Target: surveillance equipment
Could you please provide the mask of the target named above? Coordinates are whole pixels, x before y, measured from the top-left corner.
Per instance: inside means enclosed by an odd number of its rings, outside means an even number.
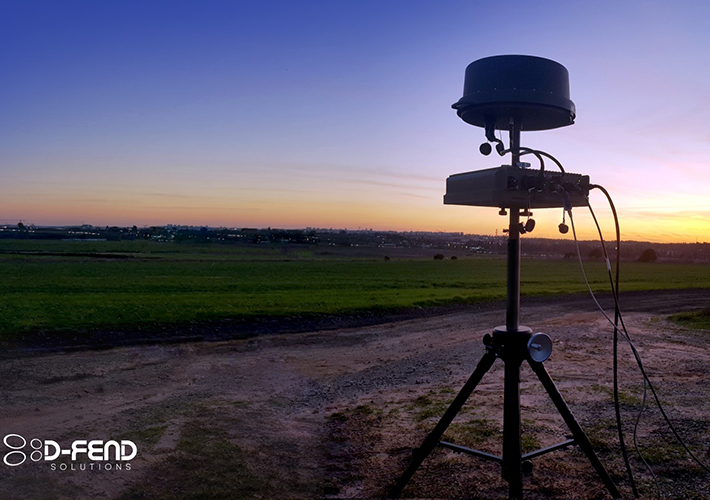
[[[577,109],[570,99],[568,71],[561,64],[544,58],[521,55],[503,55],[476,60],[466,67],[463,97],[452,106],[466,123],[484,128],[487,141],[478,149],[486,156],[492,152],[491,141],[499,155],[511,153],[511,164],[489,169],[452,175],[447,180],[447,189],[444,198],[444,204],[499,207],[542,208],[585,206],[589,191],[589,177],[585,175],[544,171],[542,164],[540,170],[530,170],[519,160],[522,154],[535,154],[542,161],[542,156],[551,156],[544,153],[520,146],[520,131],[546,130],[574,124]],[[510,147],[506,149],[501,140],[495,137],[495,130],[508,130],[510,134]]]
[[[568,71],[565,67],[554,61],[539,57],[519,55],[502,55],[480,59],[469,64],[466,70],[463,97],[451,106],[456,110],[459,117],[469,124],[481,127],[492,127],[499,130],[508,130],[511,118],[515,120],[523,131],[543,130],[552,129],[573,124],[576,116],[575,104],[570,100]]]
[[[589,193],[589,176],[571,173],[562,173],[515,167],[508,165],[504,165],[499,167],[451,175],[446,179],[446,191],[443,204],[496,207],[503,208],[514,206],[529,208],[545,208],[564,207],[568,198],[572,206],[587,206],[586,197]]]
[[[392,498],[398,498],[423,461],[438,446],[502,464],[502,476],[509,484],[509,497],[518,499],[523,497],[523,472],[531,470],[533,458],[576,444],[584,452],[613,498],[620,498],[619,491],[543,365],[551,353],[553,341],[543,333],[533,334],[531,328],[519,325],[521,273],[520,235],[530,232],[536,227],[529,209],[562,207],[571,214],[572,207],[586,205],[590,187],[589,176],[565,172],[561,164],[550,154],[520,146],[520,131],[549,130],[573,124],[576,116],[575,104],[570,100],[568,74],[563,65],[544,58],[518,55],[503,55],[473,61],[466,69],[463,97],[452,106],[466,123],[484,128],[486,141],[478,150],[485,156],[492,154],[491,142],[500,156],[511,153],[511,164],[483,170],[452,175],[448,178],[444,204],[500,207],[499,215],[509,215],[507,251],[507,292],[506,325],[495,327],[492,334],[484,337],[485,353],[473,373],[433,430],[415,451],[411,462],[390,493]],[[497,359],[505,363],[504,376],[503,442],[502,457],[441,440],[443,435],[475,388]],[[520,367],[526,361],[537,376],[572,433],[573,439],[526,454],[522,453],[520,393]],[[523,154],[534,154],[540,162],[540,170],[531,169],[519,159]],[[543,157],[554,160],[561,172],[545,171]],[[508,130],[509,148],[495,135],[495,130]],[[558,227],[563,234],[567,229],[564,220]],[[521,217],[528,217],[524,225]]]

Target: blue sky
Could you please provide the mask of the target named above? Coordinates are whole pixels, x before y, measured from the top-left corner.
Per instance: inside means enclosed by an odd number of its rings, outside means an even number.
[[[569,171],[584,173],[609,190],[617,203],[626,239],[704,241],[710,229],[707,161],[710,151],[710,72],[708,62],[710,4],[702,2],[541,2],[307,1],[62,1],[0,0],[0,222],[47,224],[199,224],[232,226],[327,227],[460,231],[493,234],[506,225],[494,209],[443,206],[445,179],[450,174],[496,166],[500,161],[477,153],[484,132],[461,121],[450,106],[461,97],[465,67],[474,60],[496,54],[531,54],[556,60],[569,69],[572,99],[578,108],[576,125],[551,131],[523,133],[522,143],[556,155]],[[537,236],[555,236],[561,209],[536,212]],[[578,218],[582,236],[594,237],[588,216],[580,211]],[[602,196],[591,198],[601,215],[607,216]]]

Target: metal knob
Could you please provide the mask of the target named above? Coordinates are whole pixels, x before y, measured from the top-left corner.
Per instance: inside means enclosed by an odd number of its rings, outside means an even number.
[[[542,363],[550,357],[552,350],[552,342],[549,336],[544,333],[535,333],[530,338],[527,345],[528,354],[531,360]]]

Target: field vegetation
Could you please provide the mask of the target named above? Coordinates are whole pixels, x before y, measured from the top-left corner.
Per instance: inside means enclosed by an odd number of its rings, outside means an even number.
[[[1,240],[0,251],[0,338],[8,339],[39,331],[54,335],[80,331],[159,327],[223,320],[247,321],[260,318],[304,318],[323,315],[392,312],[416,308],[488,301],[505,298],[506,259],[501,255],[472,255],[436,260],[423,251],[419,258],[385,258],[383,250],[373,249],[369,254],[354,249],[319,246],[239,245],[161,243],[148,241],[85,242]],[[622,290],[710,288],[710,265],[630,262],[622,264]],[[586,291],[577,259],[523,259],[522,295],[568,294]],[[594,291],[609,292],[605,263],[596,261],[584,264]]]
[[[688,311],[675,314],[671,316],[672,320],[681,325],[691,328],[703,330],[710,330],[710,307],[695,311]]]

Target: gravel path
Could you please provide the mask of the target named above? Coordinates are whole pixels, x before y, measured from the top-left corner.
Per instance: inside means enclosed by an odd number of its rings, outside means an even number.
[[[412,448],[420,445],[483,355],[482,337],[505,320],[501,303],[473,308],[437,311],[364,326],[293,333],[278,333],[221,341],[118,347],[112,349],[38,353],[25,346],[0,359],[1,398],[0,421],[4,434],[56,441],[66,449],[74,440],[131,440],[138,445],[138,455],[120,469],[89,469],[89,459],[31,462],[12,468],[1,463],[0,490],[2,498],[151,498],[168,496],[258,498],[381,498],[406,466]],[[611,330],[588,296],[523,299],[522,322],[552,336],[555,350],[545,365],[625,495],[631,497],[616,439],[611,400]],[[705,459],[710,439],[710,401],[706,379],[710,364],[705,333],[681,329],[665,320],[673,312],[707,305],[708,292],[688,291],[627,294],[622,296],[626,322],[670,415],[693,450]],[[656,485],[638,458],[632,463],[644,498],[655,498],[658,488],[668,498],[710,497],[708,478],[674,443],[657,412],[647,409],[637,435],[658,479]],[[423,498],[506,498],[507,487],[496,464],[436,449],[415,476],[403,496]],[[526,498],[606,498],[604,489],[583,455],[573,448],[536,459],[534,473],[525,480]],[[447,439],[499,455],[502,435],[502,362],[495,363],[447,434]],[[535,448],[564,440],[567,430],[529,368],[523,367],[521,388],[524,446]],[[621,347],[622,407],[628,443],[642,396],[641,378],[625,344]],[[58,470],[61,463],[78,468],[83,463],[88,470]]]

